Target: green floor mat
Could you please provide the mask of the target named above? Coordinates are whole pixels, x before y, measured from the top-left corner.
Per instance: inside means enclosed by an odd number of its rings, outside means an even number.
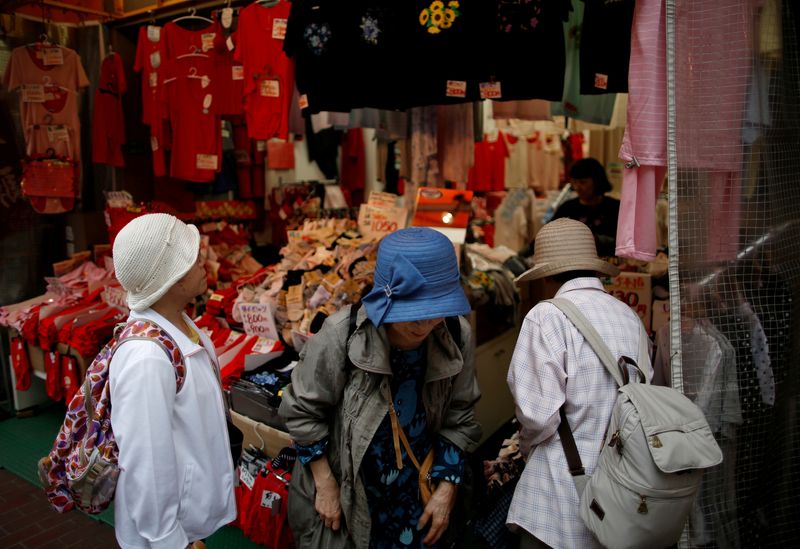
[[[13,418],[0,421],[0,466],[33,484],[38,490],[39,484],[36,466],[38,460],[49,452],[64,418],[65,408],[55,406],[42,409],[36,415],[26,418]],[[243,549],[261,547],[246,538],[240,529],[230,527],[223,527],[207,540],[208,549]],[[90,517],[113,526],[113,507],[101,513]]]

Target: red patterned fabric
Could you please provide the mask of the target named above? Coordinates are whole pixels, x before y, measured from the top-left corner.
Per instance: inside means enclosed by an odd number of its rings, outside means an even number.
[[[44,356],[44,363],[46,378],[45,384],[47,395],[53,400],[57,402],[63,400],[63,395],[61,379],[61,364],[59,352],[51,351],[45,351]]]
[[[116,347],[126,339],[131,338],[154,340],[163,347],[175,369],[177,392],[182,388],[186,372],[182,354],[173,339],[157,325],[144,320],[136,320],[125,325],[112,341],[104,347],[87,370],[84,388],[76,393],[70,401],[66,416],[50,453],[39,461],[38,468],[39,477],[52,507],[62,513],[77,507],[90,514],[96,514],[107,508],[113,498],[119,473],[118,462],[118,450],[110,422],[111,406],[108,379],[110,362]],[[93,464],[97,475],[86,475],[89,464]],[[86,403],[84,395],[87,391],[92,399]],[[84,456],[89,456],[88,463]]]
[[[16,337],[11,339],[11,356],[16,382],[15,386],[17,391],[26,391],[30,388],[31,382],[31,366],[25,342],[21,337]]]
[[[80,389],[80,371],[76,358],[68,355],[61,355],[61,377],[62,389],[64,397],[67,402],[71,401],[75,394]]]

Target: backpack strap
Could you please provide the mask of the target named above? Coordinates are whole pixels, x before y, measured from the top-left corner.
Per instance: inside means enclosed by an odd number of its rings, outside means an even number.
[[[111,345],[111,358],[122,343],[129,341],[139,340],[155,342],[163,349],[174,369],[176,381],[176,394],[181,391],[186,375],[186,369],[183,356],[175,340],[162,328],[156,323],[151,320],[135,320],[124,325],[121,330],[117,329],[118,333]]]
[[[620,387],[625,385],[629,382],[627,365],[632,365],[638,373],[642,383],[647,383],[646,377],[633,360],[627,357],[622,357],[616,360],[598,332],[580,311],[574,303],[564,298],[553,298],[545,301],[557,307],[581,333],[600,359],[602,363]],[[642,352],[647,353],[646,341],[641,341],[646,335],[641,326],[639,352],[639,359],[642,360]]]
[[[605,367],[620,387],[625,386],[629,381],[627,365],[631,365],[639,372],[642,382],[647,382],[646,378],[633,360],[624,355],[616,362],[611,352],[597,331],[588,320],[572,302],[564,298],[555,298],[545,301],[554,305],[570,320],[584,337],[598,356]],[[558,429],[559,437],[567,460],[569,471],[575,484],[578,495],[581,496],[588,480],[566,415],[565,404],[559,408],[560,422]],[[647,356],[647,345],[643,338],[647,336],[643,328],[640,336],[639,359],[643,359],[642,350]]]

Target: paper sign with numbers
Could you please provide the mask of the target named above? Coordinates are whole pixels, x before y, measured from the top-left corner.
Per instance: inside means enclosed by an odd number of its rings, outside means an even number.
[[[280,81],[273,79],[268,79],[260,81],[260,95],[264,97],[271,97],[275,98],[280,97]]]
[[[273,308],[271,304],[253,303],[240,303],[236,305],[243,323],[245,333],[268,339],[277,340],[280,338],[275,324]]]
[[[408,212],[407,208],[394,207],[376,206],[368,204],[362,204],[359,209],[358,226],[361,233],[365,236],[372,238],[379,238],[385,235],[406,227]]]

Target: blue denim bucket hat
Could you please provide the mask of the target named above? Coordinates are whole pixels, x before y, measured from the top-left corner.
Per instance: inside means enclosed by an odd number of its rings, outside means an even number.
[[[389,234],[382,240],[378,251],[373,288],[363,301],[368,317],[376,327],[384,323],[407,322],[469,314],[471,308],[460,283],[460,275],[453,245],[447,237],[431,228],[412,227]]]

